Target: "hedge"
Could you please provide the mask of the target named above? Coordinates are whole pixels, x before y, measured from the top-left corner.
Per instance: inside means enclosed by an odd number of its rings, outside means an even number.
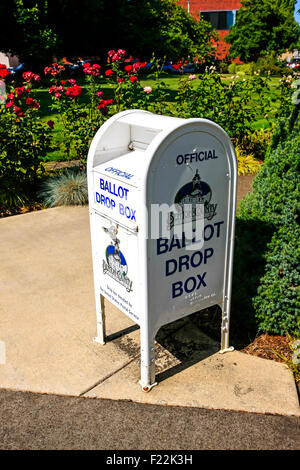
[[[253,183],[253,192],[249,193],[241,203],[237,225],[236,254],[242,255],[243,259],[236,259],[237,267],[237,273],[240,283],[239,290],[249,302],[237,302],[240,307],[251,308],[259,331],[274,334],[284,335],[287,331],[298,336],[300,332],[300,311],[299,280],[300,250],[299,246],[300,234],[299,224],[300,186],[299,181],[300,147],[300,124],[297,118],[292,130],[287,137],[290,122],[285,124],[285,132],[282,132],[282,125],[279,131],[284,138],[279,140],[275,149],[267,155],[265,161]],[[250,312],[249,322],[254,322]],[[242,225],[244,232],[238,231]],[[245,230],[251,231],[246,236]]]

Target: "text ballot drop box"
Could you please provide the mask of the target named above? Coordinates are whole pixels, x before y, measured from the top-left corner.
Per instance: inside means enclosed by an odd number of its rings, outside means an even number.
[[[228,136],[219,125],[204,119],[184,119],[155,115],[147,111],[129,110],[113,116],[99,129],[90,146],[87,169],[88,175],[90,219],[97,320],[97,341],[104,344],[105,338],[104,297],[140,326],[141,346],[141,383],[143,390],[148,391],[155,385],[155,370],[154,341],[156,333],[161,326],[213,305],[219,305],[222,309],[221,342],[221,353],[233,349],[229,347],[229,327],[237,174],[237,167],[234,149]]]

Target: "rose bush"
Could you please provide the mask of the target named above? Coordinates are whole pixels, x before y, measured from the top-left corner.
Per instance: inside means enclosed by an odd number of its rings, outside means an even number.
[[[56,62],[44,68],[44,75],[48,85],[48,92],[51,98],[51,109],[55,117],[42,119],[39,101],[35,92],[41,81],[40,76],[31,71],[26,71],[23,75],[23,83],[10,88],[0,112],[1,126],[1,173],[9,176],[21,172],[35,185],[38,171],[43,167],[39,164],[45,160],[52,145],[55,151],[60,150],[65,160],[77,158],[85,166],[89,145],[97,129],[113,114],[131,108],[148,110],[155,113],[186,118],[201,117],[213,120],[225,129],[243,154],[249,150],[261,160],[271,137],[272,128],[270,116],[285,119],[291,111],[294,76],[283,77],[280,83],[275,114],[269,76],[262,77],[256,71],[252,77],[243,78],[237,75],[225,80],[216,70],[215,66],[207,67],[205,72],[199,75],[194,73],[183,74],[185,60],[170,65],[181,75],[177,90],[170,91],[164,80],[164,61],[151,57],[151,86],[145,86],[140,78],[147,63],[126,58],[125,49],[109,50],[106,66],[89,62],[83,64],[82,77],[67,79],[65,66]],[[252,125],[260,119],[266,122],[270,129],[261,136]],[[10,75],[6,67],[0,65],[0,80],[6,80]],[[110,88],[111,96],[105,96],[103,90],[104,86]],[[51,140],[52,130],[56,138]]]
[[[40,80],[39,76],[29,71],[23,74],[24,81],[22,86],[16,87],[11,86],[7,95],[7,99],[5,104],[0,105],[0,212],[2,213],[17,206],[29,201],[37,189],[38,175],[43,172],[43,167],[42,163],[51,148],[51,134],[52,130],[50,125],[41,119],[39,114],[40,104],[32,95],[32,91],[33,83]],[[2,78],[9,75],[2,72]]]
[[[104,100],[103,92],[100,89],[99,80],[101,68],[99,64],[84,63],[83,70],[87,84],[88,102],[81,101],[83,93],[81,86],[77,84],[76,79],[65,80],[61,80],[59,76],[63,69],[56,64],[45,68],[45,75],[51,74],[52,85],[48,90],[52,100],[51,109],[57,113],[59,122],[63,129],[64,135],[63,143],[61,143],[62,149],[66,155],[67,160],[70,156],[71,152],[85,164],[87,156],[89,144],[95,132],[103,122],[105,116],[108,112],[108,107],[112,104],[112,100]]]

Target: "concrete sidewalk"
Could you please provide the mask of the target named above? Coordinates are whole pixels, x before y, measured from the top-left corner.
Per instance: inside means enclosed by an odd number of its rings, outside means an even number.
[[[104,346],[93,343],[92,338],[96,332],[96,326],[88,213],[88,207],[72,208],[50,209],[7,218],[0,220],[0,243],[1,257],[0,280],[1,295],[0,316],[0,388],[54,394],[127,400],[158,405],[169,405],[300,416],[296,387],[291,373],[284,365],[238,352],[221,355],[217,353],[219,345],[202,333],[189,317],[164,327],[159,333],[156,345],[156,357],[158,386],[149,393],[142,392],[139,383],[139,330],[127,317],[110,304],[106,305],[108,334],[111,340]],[[113,335],[120,331],[128,334],[121,336]]]

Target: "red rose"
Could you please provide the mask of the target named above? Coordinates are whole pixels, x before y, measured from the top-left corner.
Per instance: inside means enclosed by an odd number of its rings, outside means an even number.
[[[133,75],[134,76],[130,76],[130,78],[129,78],[131,83],[133,84],[134,83],[139,79],[137,77]]]
[[[111,77],[113,74],[114,73],[112,69],[109,69],[105,71],[105,75],[109,77]]]
[[[36,101],[30,97],[29,96],[26,100],[26,103],[30,108],[34,108],[39,109],[40,107],[40,103]]]
[[[67,87],[65,94],[71,98],[69,99],[73,99],[82,95],[82,89],[78,84],[77,86],[76,84],[71,87]]]
[[[23,85],[22,87],[18,87],[16,88],[17,98],[21,98],[23,95],[25,91],[25,87]]]
[[[103,106],[108,106],[114,103],[114,100],[112,99],[108,99],[106,100],[102,100],[101,104],[105,105]]]
[[[125,71],[130,72],[132,69],[133,68],[132,65],[126,65],[125,67]]]
[[[20,107],[16,106],[13,106],[13,110],[17,115],[19,117],[23,116],[24,113],[22,112]]]
[[[27,81],[28,82],[32,80],[33,78],[34,80],[34,74],[30,71],[26,72],[24,72],[23,75],[23,79]]]
[[[100,111],[102,114],[106,114],[108,110],[106,106],[103,104],[99,104],[97,107]]]
[[[4,64],[0,64],[0,79],[4,79],[11,74],[9,73],[11,72],[9,72]]]

